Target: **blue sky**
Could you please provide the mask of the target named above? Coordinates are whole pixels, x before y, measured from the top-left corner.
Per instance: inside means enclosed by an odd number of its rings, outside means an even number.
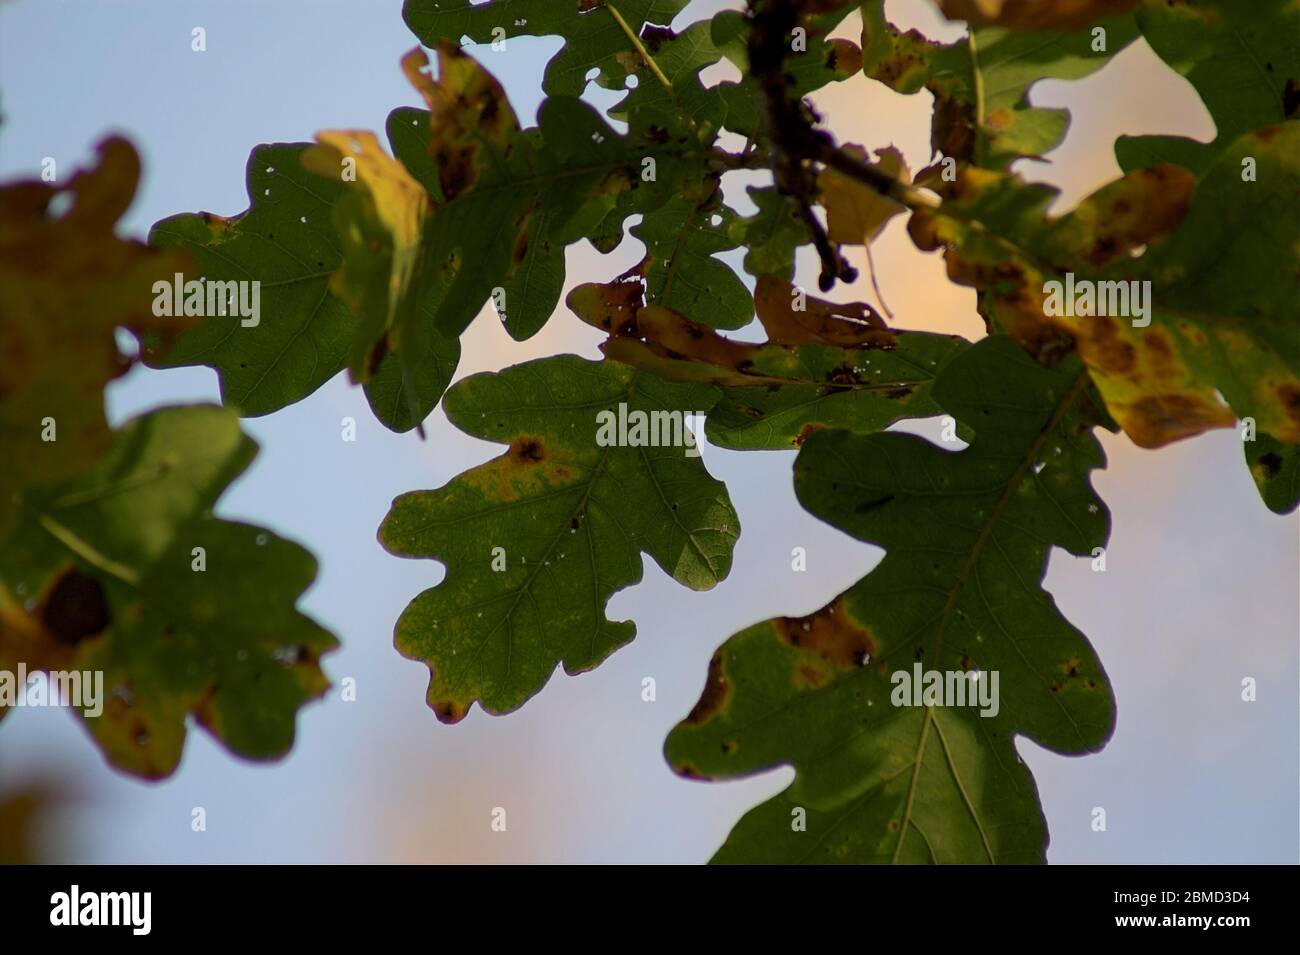
[[[355,704],[332,697],[303,711],[294,753],[276,765],[238,762],[203,732],[192,732],[180,771],[164,783],[144,784],[109,770],[75,721],[57,710],[17,710],[0,730],[0,791],[40,776],[64,781],[67,799],[47,829],[52,857],[67,861],[516,861],[689,862],[705,860],[743,811],[788,782],[789,769],[734,784],[706,785],[676,778],[661,759],[662,737],[696,700],[712,649],[734,631],[772,615],[810,613],[867,571],[880,554],[802,513],[792,496],[790,455],[704,451],[711,473],[727,482],[744,528],[730,579],[708,594],[687,593],[648,562],[643,583],[614,597],[609,616],[637,620],[639,638],[590,675],[558,676],[518,713],[443,727],[423,704],[426,670],[392,650],[391,627],[407,601],[442,577],[437,564],[393,559],[375,543],[375,531],[395,494],[435,486],[498,452],[431,416],[428,440],[392,435],[372,420],[361,393],[338,378],[298,406],[245,424],[264,450],[223,500],[221,513],[261,523],[309,546],[322,572],[302,606],[341,636],[343,649],[325,660],[328,674],[358,680]],[[1118,730],[1103,754],[1070,760],[1019,742],[1041,790],[1056,862],[1296,862],[1300,776],[1297,519],[1272,516],[1256,498],[1235,433],[1223,431],[1152,453],[1107,436],[1111,467],[1094,479],[1115,520],[1105,575],[1056,551],[1047,582],[1064,614],[1091,638],[1113,681],[1119,707]],[[56,157],[62,175],[89,159],[105,132],[127,133],[145,156],[144,182],[123,232],[143,237],[152,221],[183,210],[235,214],[246,207],[242,173],[252,145],[310,139],[319,128],[381,128],[391,107],[420,104],[396,64],[413,43],[396,2],[149,0],[20,0],[0,5],[0,179],[37,173],[44,156]],[[1172,132],[1211,138],[1214,128],[1189,87],[1138,46],[1085,82],[1041,84],[1034,100],[1076,110],[1071,140],[1033,176],[1060,184],[1070,202],[1118,173],[1108,148],[1117,133]],[[904,325],[978,333],[971,293],[947,285],[940,262],[914,251],[896,220],[876,248],[888,299]],[[820,98],[840,135],[876,147],[897,142],[916,168],[927,161],[928,96],[901,97],[858,78]],[[513,344],[489,315],[468,333],[461,375],[563,350],[594,357],[596,336],[562,311],[535,341]],[[215,374],[137,370],[110,388],[114,421],[166,403],[217,399]],[[511,40],[507,54],[485,56],[524,119],[535,115],[542,69],[558,40]],[[569,251],[570,282],[613,276],[640,258],[632,239],[608,257],[584,247]],[[896,20],[941,30],[921,0],[889,5]],[[339,441],[339,419],[350,414],[361,424],[356,444]],[[807,548],[808,573],[791,573],[790,547]],[[1243,676],[1259,681],[1258,702],[1239,700]],[[508,832],[490,831],[490,811],[508,809]],[[656,677],[658,701],[641,702],[642,677]],[[1108,832],[1089,828],[1094,806],[1107,808]],[[192,27],[206,28],[207,52],[191,51]],[[207,832],[190,831],[191,809],[206,809]],[[693,3],[692,18],[718,5]]]

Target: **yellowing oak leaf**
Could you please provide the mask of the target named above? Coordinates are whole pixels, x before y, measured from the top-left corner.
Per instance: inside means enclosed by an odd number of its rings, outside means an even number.
[[[1300,285],[1295,214],[1278,215],[1300,187],[1295,157],[1300,150],[1300,123],[1290,122],[1243,136],[1230,146],[1200,181],[1176,164],[1135,170],[1088,197],[1069,215],[1050,220],[1044,214],[1056,191],[1025,184],[1015,176],[967,167],[947,191],[941,210],[915,214],[908,229],[922,249],[944,248],[950,279],[983,290],[986,312],[1028,350],[1049,364],[1076,347],[1114,418],[1137,445],[1153,448],[1249,417],[1264,432],[1285,443],[1300,443],[1300,326],[1294,316]],[[1242,179],[1245,159],[1256,163],[1257,180]]]
[[[174,273],[188,271],[189,257],[180,250],[156,251],[115,234],[116,223],[131,203],[141,171],[136,150],[124,139],[110,136],[98,145],[99,165],[77,173],[65,185],[27,179],[0,188],[0,442],[6,461],[0,471],[0,537],[12,528],[22,488],[71,475],[97,460],[111,438],[103,410],[103,387],[128,369],[132,361],[118,349],[114,329],[126,328],[137,338],[146,357],[158,354],[188,325],[184,318],[154,316],[155,280],[171,284]]]
[[[819,177],[821,203],[827,212],[828,236],[834,242],[852,245],[865,245],[877,238],[890,218],[905,211],[904,206],[850,177],[827,167]],[[910,172],[899,150],[891,146],[876,151],[877,161],[869,164],[903,183],[911,184]],[[847,145],[843,150],[856,158],[870,162],[866,150],[856,145]]]
[[[344,300],[361,321],[349,356],[349,370],[353,381],[366,381],[389,351],[400,351],[403,325],[418,318],[418,303],[412,293],[421,258],[421,236],[432,207],[427,193],[400,162],[386,153],[373,133],[359,130],[336,130],[317,133],[318,145],[305,151],[301,161],[308,170],[324,176],[343,176],[351,170],[365,194],[349,191],[336,204],[333,215],[344,249],[342,262],[330,281],[330,290]]]

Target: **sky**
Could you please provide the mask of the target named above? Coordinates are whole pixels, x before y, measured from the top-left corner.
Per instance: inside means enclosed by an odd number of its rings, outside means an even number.
[[[802,512],[792,495],[792,453],[703,450],[710,473],[726,482],[743,526],[730,578],[708,593],[687,592],[647,560],[643,582],[613,597],[608,616],[637,621],[638,638],[591,673],[571,678],[558,671],[539,695],[510,716],[488,717],[477,708],[458,726],[442,726],[423,702],[427,670],[393,650],[391,628],[409,599],[442,578],[440,565],[388,556],[374,535],[394,495],[438,486],[501,450],[453,429],[438,408],[427,422],[428,438],[392,434],[372,419],[361,392],[339,376],[302,403],[243,424],[263,450],[221,501],[218,514],[262,524],[312,549],[321,572],[300,606],[339,635],[343,646],[323,663],[332,680],[356,679],[355,703],[333,694],[301,711],[294,751],[276,764],[238,761],[203,731],[191,731],[180,770],[166,782],[144,783],[111,770],[73,717],[54,709],[17,709],[0,727],[0,794],[46,779],[61,793],[40,831],[46,859],[69,862],[505,862],[695,863],[706,860],[743,812],[790,782],[790,768],[723,785],[679,779],[661,758],[663,737],[697,700],[712,650],[731,634],[769,616],[811,613],[867,572],[882,554]],[[1296,863],[1300,782],[1300,525],[1263,507],[1243,463],[1240,438],[1228,429],[1152,452],[1103,434],[1109,465],[1093,482],[1113,513],[1106,573],[1054,550],[1046,583],[1064,615],[1091,639],[1115,687],[1119,723],[1105,751],[1082,759],[1056,756],[1021,738],[1017,746],[1036,778],[1051,835],[1052,863]],[[184,210],[233,215],[245,209],[244,164],[254,144],[310,140],[320,128],[381,128],[390,108],[421,103],[401,75],[398,58],[415,44],[395,0],[186,0],[14,0],[0,4],[0,181],[37,174],[45,156],[55,157],[62,175],[94,157],[94,144],[110,131],[128,134],[144,156],[144,183],[120,231],[142,239],[153,221]],[[1025,176],[1060,186],[1059,212],[1120,173],[1110,148],[1117,134],[1170,133],[1212,140],[1215,128],[1190,86],[1137,42],[1089,79],[1035,85],[1033,102],[1073,109],[1071,134],[1046,164],[1020,164]],[[873,248],[883,292],[901,327],[981,334],[972,291],[948,284],[940,259],[912,247],[899,216]],[[841,141],[898,146],[914,169],[928,163],[929,94],[902,96],[858,76],[815,97]],[[597,335],[561,308],[541,335],[514,344],[487,310],[466,334],[458,377],[564,351],[597,358]],[[211,369],[135,370],[109,388],[114,423],[165,404],[219,399]],[[506,88],[521,119],[536,116],[542,70],[558,39],[512,39],[504,53],[479,52]],[[641,258],[631,237],[609,256],[580,245],[568,251],[569,284],[613,277]],[[960,34],[923,0],[893,0],[886,9],[894,22],[945,40]],[[696,1],[673,23],[677,28],[725,4]],[[745,212],[744,174],[724,181],[726,197]],[[359,422],[355,444],[339,440],[343,416]],[[793,546],[807,549],[808,571],[791,571]],[[1258,700],[1241,701],[1242,678],[1258,681]],[[839,295],[871,299],[866,277]],[[507,809],[507,831],[491,831],[492,810]],[[1093,807],[1106,808],[1107,831],[1092,831]],[[207,51],[191,50],[193,27],[206,29]],[[207,831],[191,831],[193,808],[206,810]],[[656,678],[657,700],[641,700],[645,676]],[[805,256],[799,277],[810,282],[817,266]]]

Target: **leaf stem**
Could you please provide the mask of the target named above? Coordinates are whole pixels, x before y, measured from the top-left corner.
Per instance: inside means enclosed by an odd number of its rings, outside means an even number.
[[[676,96],[671,82],[663,72],[641,40],[611,1],[603,4],[621,28],[642,59],[660,83],[676,103]]]
[[[968,48],[972,68],[974,103],[974,148],[976,165],[982,166],[986,163],[984,135],[984,118],[985,106],[983,77],[979,66],[976,39],[974,33],[974,26],[968,26]]]

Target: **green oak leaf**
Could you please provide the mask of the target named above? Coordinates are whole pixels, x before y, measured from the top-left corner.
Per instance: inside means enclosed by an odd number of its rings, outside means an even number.
[[[707,153],[694,144],[669,144],[657,161],[657,177],[647,181],[642,175],[645,148],[616,133],[592,107],[573,97],[553,96],[542,102],[537,130],[521,130],[500,84],[479,64],[444,42],[438,49],[439,75],[435,82],[417,67],[422,54],[407,54],[406,71],[431,107],[423,124],[417,111],[398,111],[389,122],[395,154],[434,199],[434,210],[425,227],[422,254],[432,281],[447,287],[438,303],[435,328],[446,336],[459,335],[489,299],[494,299],[513,335],[523,338],[542,325],[555,309],[562,282],[564,247],[588,235],[620,233],[625,216],[653,209],[708,175]]]
[[[1232,143],[1245,133],[1300,117],[1300,5],[1293,0],[1202,0],[1173,4],[1160,0],[1148,0],[1136,13],[1137,25],[1153,51],[1193,85],[1215,123],[1216,137],[1210,144],[1175,136],[1120,136],[1115,144],[1115,155],[1123,170],[1166,163],[1176,163],[1203,174]]]
[[[311,174],[301,163],[311,144],[269,144],[253,148],[246,171],[250,209],[232,219],[210,213],[182,214],[161,220],[150,230],[149,243],[158,248],[185,248],[196,263],[197,277],[210,282],[259,281],[259,318],[255,326],[244,326],[238,317],[208,316],[179,340],[163,359],[145,355],[151,367],[210,366],[218,373],[223,403],[250,417],[268,414],[306,398],[343,369],[360,331],[354,314],[330,286],[343,261],[340,239],[334,221],[335,209],[349,186],[340,179]],[[393,353],[383,357],[366,386],[366,395],[379,420],[394,431],[414,428],[435,406],[460,355],[457,341],[430,331],[414,350],[436,353],[436,362],[423,368],[404,393],[401,407],[390,403],[393,377],[401,378],[399,360]],[[418,395],[418,408],[411,408],[410,391]],[[427,321],[430,304],[421,303]]]
[[[437,559],[448,568],[444,582],[414,598],[397,623],[394,642],[403,655],[426,662],[432,671],[427,700],[442,721],[460,721],[475,700],[494,715],[514,710],[541,689],[560,662],[570,674],[590,669],[634,637],[631,621],[609,621],[604,604],[616,592],[641,580],[643,551],[677,582],[696,590],[709,589],[728,574],[740,523],[722,484],[710,477],[700,459],[681,446],[603,446],[598,443],[598,414],[625,406],[631,412],[706,412],[718,395],[713,387],[669,383],[621,364],[556,356],[465,379],[449,391],[443,404],[451,423],[476,437],[510,445],[504,455],[461,474],[439,490],[413,492],[397,497],[378,534],[383,547],[400,556]]]
[[[877,432],[904,418],[925,418],[941,413],[931,394],[932,384],[967,344],[960,337],[920,332],[896,331],[890,347],[840,348],[816,345],[767,345],[758,352],[748,373],[789,379],[782,387],[724,387],[722,397],[709,416],[706,431],[710,443],[737,450],[797,449],[815,432],[826,428],[845,429],[859,433]]]
[[[747,193],[758,208],[755,214],[733,223],[733,241],[746,248],[743,268],[753,276],[773,275],[787,281],[793,280],[795,256],[798,247],[811,243],[811,235],[793,200],[771,187],[749,187]]]
[[[21,527],[0,554],[0,669],[103,671],[103,714],[82,716],[87,728],[112,764],[134,775],[160,779],[176,770],[191,717],[235,754],[252,759],[278,759],[292,747],[297,709],[328,689],[318,658],[338,645],[333,636],[294,607],[316,575],[316,563],[307,551],[258,527],[213,517],[212,510],[223,490],[249,466],[257,445],[241,433],[235,413],[211,405],[166,408],[135,419],[117,432],[102,461],[79,476],[43,486],[25,496]]]
[[[259,324],[245,327],[237,317],[211,316],[181,339],[164,361],[152,363],[154,367],[208,365],[218,372],[223,402],[250,416],[262,416],[306,398],[343,368],[356,321],[344,303],[329,291],[330,278],[340,261],[338,240],[330,215],[343,190],[343,184],[311,175],[300,162],[308,144],[269,144],[253,148],[247,166],[248,211],[231,219],[210,213],[182,214],[161,220],[152,227],[148,240],[154,247],[187,249],[195,261],[199,277],[209,281],[261,281]]]
[[[522,258],[514,265],[514,271],[501,279],[497,287],[502,291],[490,293],[506,331],[516,340],[526,340],[542,328],[555,310],[565,279],[564,241],[554,236],[549,227],[556,222],[556,214],[544,206],[528,219],[522,242],[525,247]],[[398,108],[391,113],[387,122],[387,133],[396,153],[415,177],[440,201],[444,200],[439,179],[438,164],[429,153],[431,131],[428,111],[411,108]],[[454,272],[445,271],[440,275],[444,290],[434,301],[430,321],[436,320],[436,306],[455,277]],[[533,129],[523,132],[536,146],[541,140],[540,130]],[[621,218],[617,227],[621,231]]]
[[[813,514],[887,552],[879,565],[845,593],[809,617],[772,619],[733,636],[715,653],[700,702],[667,739],[666,756],[679,774],[725,780],[792,763],[797,775],[788,789],[747,813],[715,856],[716,862],[1043,862],[1048,838],[1032,777],[1014,750],[1018,733],[1058,753],[1097,751],[1112,733],[1114,709],[1108,681],[1087,639],[1065,620],[1041,585],[1052,546],[1087,556],[1106,543],[1110,518],[1089,484],[1089,472],[1105,462],[1091,429],[1102,420],[1081,364],[1073,357],[1053,371],[1036,364],[1003,335],[985,339],[952,361],[933,390],[935,402],[976,433],[966,449],[949,452],[919,437],[898,433],[863,435],[832,429],[809,437],[795,464],[798,500]],[[914,666],[957,674],[970,688],[976,671],[987,695],[997,674],[996,708],[901,698],[897,674],[915,674]]]
[[[677,34],[650,33],[642,40],[663,79],[643,63],[634,72],[638,83],[624,99],[609,110],[610,117],[629,123],[629,138],[653,144],[663,143],[671,139],[685,140],[693,138],[712,143],[725,118],[727,108],[714,87],[706,88],[699,79],[699,71],[718,62],[723,56],[711,39],[711,21],[698,21]]]
[[[566,43],[547,65],[542,87],[548,95],[578,96],[584,91],[591,71],[598,70],[597,83],[608,89],[622,89],[628,75],[637,71],[641,60],[613,11],[618,13],[633,32],[639,35],[647,25],[666,27],[685,6],[688,0],[591,0],[560,2],[553,0],[494,0],[484,3],[473,3],[469,0],[405,0],[403,19],[424,45],[431,47],[446,41],[458,44],[465,35],[478,44],[507,43],[497,49],[504,54],[511,37],[561,35]]]
[[[718,258],[717,254],[737,247],[729,236],[734,233],[735,213],[720,202],[720,192],[716,192],[699,203],[688,197],[677,197],[644,217],[641,224],[632,228],[631,234],[645,244],[646,256],[640,267],[647,284],[646,297],[656,304],[671,308],[714,328],[737,329],[749,324],[754,315],[752,294],[732,269]]]
[[[1101,20],[1096,26],[1104,31],[1104,49],[1095,50],[1094,31],[1019,31],[996,27],[971,27],[967,37],[947,45],[930,41],[914,30],[903,33],[884,17],[883,0],[868,0],[863,5],[863,71],[869,76],[906,95],[926,88],[935,99],[931,141],[933,149],[947,157],[989,168],[1005,168],[1018,158],[1039,158],[1062,143],[1069,123],[1068,110],[1032,106],[1029,96],[1033,84],[1044,79],[1079,79],[1098,70],[1138,35],[1131,14]]]

